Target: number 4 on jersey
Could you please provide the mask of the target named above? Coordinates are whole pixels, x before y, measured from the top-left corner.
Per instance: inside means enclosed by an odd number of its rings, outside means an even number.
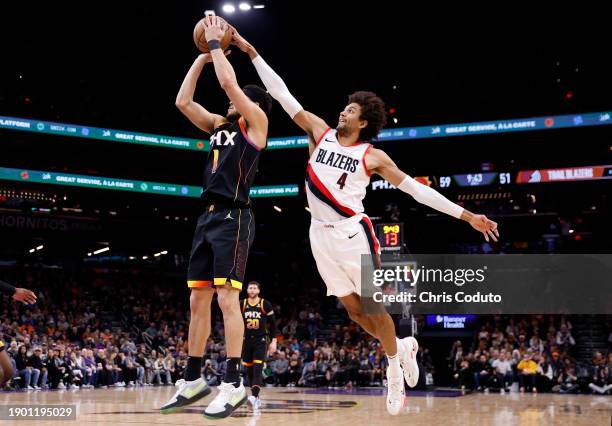
[[[337,182],[338,186],[339,184],[339,189],[342,190],[345,185],[348,174],[345,171],[340,177]]]

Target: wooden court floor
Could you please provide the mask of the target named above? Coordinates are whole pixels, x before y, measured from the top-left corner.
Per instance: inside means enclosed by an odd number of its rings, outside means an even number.
[[[159,414],[157,410],[173,393],[174,387],[169,387],[119,388],[88,390],[79,390],[0,393],[0,405],[28,404],[77,404],[77,419],[70,421],[34,421],[26,420],[14,421],[0,420],[1,425],[65,425],[75,424],[92,425],[210,425],[215,424],[253,426],[282,425],[296,426],[307,425],[345,426],[378,425],[519,425],[610,426],[612,422],[612,396],[529,394],[469,394],[461,396],[435,396],[430,393],[409,393],[404,415],[393,417],[386,413],[381,389],[372,390],[336,391],[304,389],[264,388],[262,392],[262,412],[256,416],[247,405],[240,408],[231,418],[214,421],[203,418],[202,411],[210,397],[181,413],[166,415]]]

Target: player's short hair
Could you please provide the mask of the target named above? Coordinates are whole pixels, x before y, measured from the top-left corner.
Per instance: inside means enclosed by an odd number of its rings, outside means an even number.
[[[257,281],[250,281],[247,286],[247,287],[253,285],[257,286],[258,289],[261,290],[261,284]]]
[[[272,97],[268,94],[266,90],[256,85],[251,84],[243,87],[243,92],[254,102],[258,103],[260,108],[263,110],[266,115],[269,115],[272,108]]]
[[[366,91],[357,91],[350,95],[348,102],[351,103],[357,103],[361,108],[360,119],[368,122],[367,126],[360,131],[360,139],[364,141],[369,141],[374,140],[387,122],[387,118],[385,108],[385,104],[382,99],[372,92]]]

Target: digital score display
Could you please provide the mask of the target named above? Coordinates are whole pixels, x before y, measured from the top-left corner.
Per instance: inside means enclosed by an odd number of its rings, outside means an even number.
[[[479,172],[481,173],[458,174],[446,176],[440,176],[438,181],[440,188],[447,188],[452,186],[467,187],[474,187],[491,185],[493,184],[508,185],[512,183],[511,172]]]
[[[388,223],[384,224],[376,224],[376,235],[379,241],[381,247],[381,251],[400,251],[403,246],[403,230],[404,226],[403,223]]]

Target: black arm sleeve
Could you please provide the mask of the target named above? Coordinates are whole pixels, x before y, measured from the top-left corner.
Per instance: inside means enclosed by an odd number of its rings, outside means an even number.
[[[265,299],[264,303],[266,312],[272,312],[272,315],[268,314],[267,318],[269,326],[269,331],[270,337],[275,338],[279,334],[277,329],[276,320],[275,316],[273,312],[273,308],[272,303]]]
[[[0,293],[3,293],[11,295],[11,296],[15,294],[16,288],[13,286],[1,280],[0,281]]]

